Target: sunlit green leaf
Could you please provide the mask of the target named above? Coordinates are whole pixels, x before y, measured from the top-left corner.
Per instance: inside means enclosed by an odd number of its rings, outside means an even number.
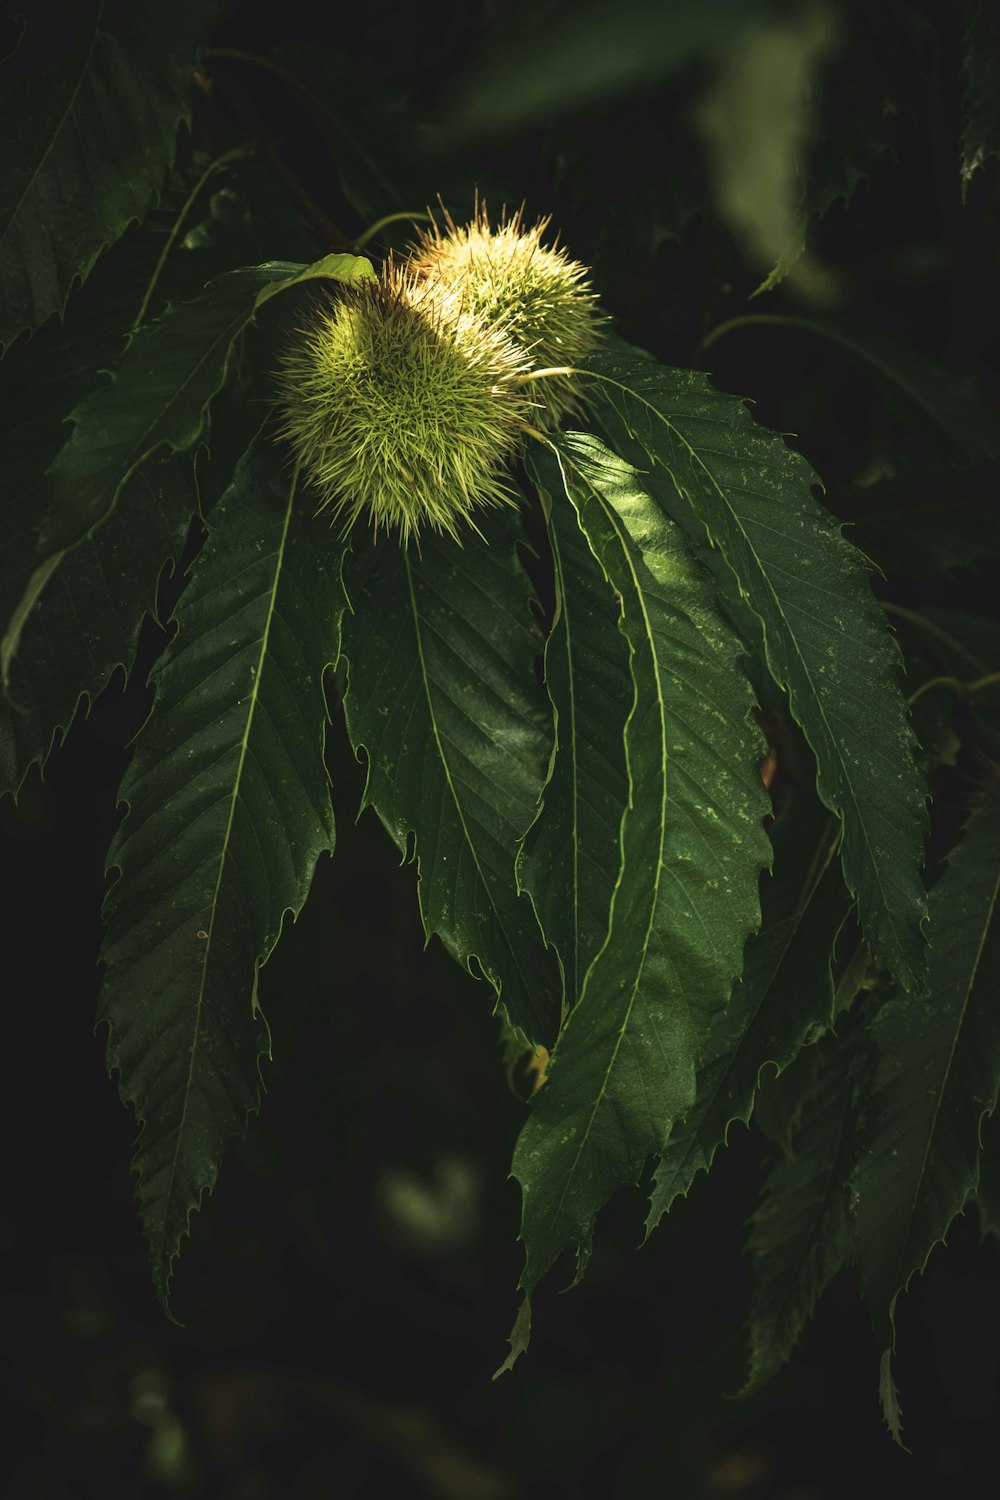
[[[920,984],[924,962],[920,918],[925,905],[920,877],[925,791],[914,760],[914,743],[898,681],[898,653],[869,585],[863,558],[844,540],[834,519],[813,499],[814,470],[777,435],[755,425],[740,399],[716,391],[700,373],[667,369],[645,356],[615,353],[593,356],[588,362],[620,421],[609,418],[609,429],[631,439],[667,471],[731,569],[743,597],[762,622],[768,665],[776,681],[789,692],[790,705],[816,756],[820,797],[844,820],[843,863],[848,886],[858,898],[862,923],[877,957],[911,986]]]
[[[663,1150],[673,1122],[695,1099],[695,1067],[742,967],[743,945],[759,921],[758,876],[771,857],[763,825],[767,804],[758,768],[762,743],[750,716],[751,692],[738,663],[739,647],[716,611],[711,581],[693,560],[683,536],[643,492],[638,474],[591,436],[572,433],[561,450],[566,492],[592,549],[621,600],[622,628],[628,647],[635,699],[624,731],[630,794],[620,829],[621,871],[613,896],[608,934],[585,979],[582,996],[563,1027],[545,1085],[538,1092],[516,1148],[513,1171],[523,1186],[526,1266],[521,1284],[528,1295],[562,1250],[575,1249],[579,1275],[588,1256],[594,1217],[618,1186],[637,1181],[650,1154]],[[550,494],[557,488],[551,459],[538,464]]]
[[[611,897],[619,875],[619,829],[628,794],[623,730],[632,702],[627,646],[617,627],[621,611],[600,565],[591,550],[560,485],[556,493],[544,492],[557,595],[556,616],[545,648],[545,680],[556,715],[556,743],[539,815],[526,836],[518,862],[518,880],[531,894],[547,941],[554,945],[564,971],[567,1008],[577,1003],[588,968],[607,932]],[[549,464],[549,481],[560,480]]]

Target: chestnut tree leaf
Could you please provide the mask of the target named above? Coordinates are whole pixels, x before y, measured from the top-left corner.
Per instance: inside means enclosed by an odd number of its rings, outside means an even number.
[[[531,894],[546,940],[555,948],[564,972],[567,1010],[579,999],[585,975],[607,933],[611,900],[620,867],[619,830],[628,795],[623,729],[633,702],[627,645],[618,628],[620,608],[602,568],[565,497],[558,469],[548,465],[548,479],[560,486],[554,494],[545,487],[533,462],[528,468],[544,497],[556,592],[556,614],[545,648],[545,681],[555,713],[555,744],[538,816],[525,837],[517,865],[519,883]]]
[[[551,749],[551,716],[533,667],[542,643],[530,613],[530,587],[514,551],[522,534],[516,513],[502,509],[489,517],[489,543],[469,532],[461,543],[432,533],[421,539],[420,551],[356,532],[344,576],[352,612],[344,621],[344,650],[348,671],[344,701],[347,729],[354,751],[368,763],[364,805],[372,806],[404,856],[412,848],[418,871],[420,910],[428,937],[435,932],[458,963],[482,970],[512,1028],[528,1043],[552,1044],[559,1018],[559,974],[553,955],[545,947],[530,900],[516,889],[515,866],[519,840],[533,820]]]
[[[763,821],[768,805],[758,767],[763,745],[751,715],[752,694],[740,661],[741,647],[718,613],[711,579],[694,560],[682,534],[643,491],[639,474],[591,435],[569,433],[560,448],[564,492],[620,604],[622,630],[629,652],[634,697],[624,732],[629,794],[620,825],[620,873],[613,893],[607,937],[588,970],[579,1002],[569,1014],[517,1145],[512,1168],[523,1189],[524,1290],[527,1296],[563,1250],[576,1250],[578,1278],[588,1258],[595,1216],[617,1187],[638,1181],[648,1157],[663,1150],[673,1124],[696,1100],[695,1070],[743,964],[744,944],[759,922],[758,877],[771,858]],[[538,463],[549,492],[557,490],[552,459]]]
[[[365,257],[330,255],[308,267],[279,261],[237,270],[218,277],[200,298],[169,308],[158,321],[135,331],[109,382],[90,393],[70,414],[74,430],[52,463],[52,503],[40,526],[35,567],[8,621],[0,650],[0,672],[6,686],[27,618],[68,551],[101,524],[114,507],[124,484],[148,456],[164,448],[174,452],[190,449],[203,433],[208,405],[224,384],[232,345],[267,300],[293,286],[314,279],[354,280],[375,274]]]
[[[608,418],[609,430],[631,439],[668,474],[731,570],[743,598],[762,623],[768,669],[788,695],[791,708],[817,759],[819,796],[844,822],[842,861],[848,888],[857,897],[862,924],[878,960],[895,971],[907,987],[920,988],[926,963],[920,923],[926,906],[920,874],[926,791],[914,757],[915,742],[899,683],[899,653],[870,587],[864,559],[843,539],[837,522],[814,500],[811,489],[819,480],[805,459],[778,435],[756,426],[740,399],[716,390],[700,373],[666,368],[639,352],[592,355],[588,362],[617,417]]]
[[[951,1222],[978,1186],[980,1134],[985,1116],[996,1110],[1000,1088],[1000,1022],[995,1001],[1000,983],[1000,794],[995,789],[972,815],[943,875],[932,889],[930,899],[930,986],[925,999],[900,994],[880,1010],[873,1025],[878,1062],[867,1105],[868,1133],[852,1183],[861,1283],[885,1357],[891,1361],[896,1301],[915,1273],[923,1271],[934,1245],[943,1241]]]
[[[26,329],[34,329],[65,309],[74,280],[84,281],[101,253],[118,239],[130,223],[142,218],[160,191],[174,157],[179,124],[190,121],[192,84],[198,45],[215,8],[195,0],[178,0],[166,7],[157,0],[32,0],[20,45],[4,65],[0,96],[0,350]]]
[[[340,577],[341,545],[314,515],[315,497],[298,486],[281,451],[260,441],[242,459],[231,485],[211,514],[209,535],[176,611],[177,633],[152,673],[155,701],[120,789],[129,810],[108,852],[109,867],[120,871],[106,901],[105,973],[99,1015],[108,1025],[108,1064],[142,1126],[133,1163],[155,1287],[166,1303],[175,1259],[193,1211],[215,1181],[221,1157],[259,1102],[259,1059],[269,1051],[267,1028],[256,1001],[257,976],[278,938],[286,912],[296,916],[308,893],[317,857],[334,846],[334,823],[323,751],[325,730],[324,669],[337,660],[344,599]]]

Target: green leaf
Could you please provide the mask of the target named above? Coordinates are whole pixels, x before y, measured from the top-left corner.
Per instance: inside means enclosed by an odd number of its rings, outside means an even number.
[[[966,0],[969,22],[965,38],[963,68],[965,74],[964,127],[962,139],[961,170],[963,198],[972,178],[990,157],[1000,157],[1000,22],[995,9],[983,0]]]
[[[9,345],[22,330],[36,328],[54,314],[64,312],[74,279],[85,280],[102,251],[115,242],[132,220],[141,219],[160,190],[174,156],[179,123],[189,121],[197,45],[213,11],[196,0],[180,0],[166,7],[156,0],[138,0],[129,7],[103,0],[32,0],[22,44],[5,66],[8,76],[0,93],[0,345]]]
[[[914,1273],[923,1270],[931,1253],[978,1184],[981,1120],[996,1107],[1000,1085],[1000,1025],[995,1008],[1000,976],[1000,795],[995,791],[971,817],[947,869],[930,894],[930,991],[924,1000],[901,995],[884,1006],[873,1023],[878,1062],[868,1105],[868,1137],[854,1179],[857,1250],[863,1290],[883,1349],[892,1350],[896,1299]]]
[[[750,1322],[750,1368],[742,1395],[749,1395],[774,1376],[787,1361],[828,1282],[850,1259],[852,1243],[846,1184],[851,1164],[856,1087],[851,1071],[856,1052],[846,1040],[829,1037],[801,1058],[789,1076],[799,1080],[798,1123],[792,1133],[792,1155],[772,1168],[752,1220],[747,1249],[752,1259],[753,1289]]]
[[[770,1062],[779,1073],[790,1065],[813,1030],[830,1024],[834,998],[831,970],[834,944],[850,904],[835,857],[839,835],[814,796],[800,795],[775,829],[775,866],[761,887],[762,929],[747,947],[744,971],[725,1012],[713,1026],[698,1072],[696,1100],[683,1121],[676,1123],[656,1170],[646,1225],[647,1237],[678,1197],[687,1194],[698,1172],[709,1172],[717,1150],[726,1144],[732,1124],[750,1120],[762,1071]]]
[[[514,550],[522,535],[517,516],[504,510],[490,517],[489,543],[470,533],[463,544],[434,535],[422,540],[420,555],[383,538],[378,543],[356,531],[344,578],[353,612],[344,622],[344,655],[350,668],[344,702],[348,734],[356,753],[367,758],[368,776],[363,805],[371,805],[405,857],[412,844],[418,869],[421,914],[428,937],[436,932],[458,963],[482,971],[513,1028],[531,1043],[551,1044],[558,1021],[559,980],[555,960],[545,947],[530,901],[516,890],[515,863],[519,840],[534,818],[551,748],[550,718],[533,668],[541,643],[530,616],[529,589]]]
[[[96,528],[112,510],[125,483],[145,459],[164,446],[175,452],[193,447],[203,431],[208,404],[224,383],[232,344],[262,306],[277,293],[314,278],[349,281],[373,275],[370,263],[362,257],[333,255],[306,267],[280,261],[238,270],[219,277],[202,297],[169,309],[158,322],[135,332],[109,383],[90,393],[70,414],[75,430],[52,464],[53,504],[41,527],[36,566],[9,621],[0,651],[3,680],[6,685],[26,620],[68,550]]]
[[[546,489],[534,463],[528,470],[543,492],[556,587],[556,614],[545,650],[545,680],[555,713],[555,743],[541,808],[523,843],[517,866],[519,884],[530,893],[546,940],[554,946],[564,972],[567,1007],[572,1008],[580,996],[584,977],[607,932],[611,899],[620,868],[619,829],[628,794],[623,732],[632,702],[627,646],[617,627],[621,610],[564,494]],[[546,467],[549,483],[562,489],[558,467],[550,458]]]
[[[191,457],[175,455],[149,461],[128,482],[119,507],[104,527],[69,554],[27,622],[21,652],[13,666],[10,701],[0,700],[0,792],[17,792],[29,768],[36,762],[44,766],[60,732],[65,733],[81,706],[87,711],[120,665],[130,676],[143,620],[154,609],[161,572],[179,557],[198,500]]]
[[[153,672],[156,700],[120,789],[129,810],[108,855],[121,874],[108,896],[101,1017],[109,1024],[108,1063],[142,1124],[134,1165],[155,1285],[166,1301],[173,1265],[193,1211],[214,1183],[223,1151],[258,1105],[259,1058],[269,1050],[267,1029],[256,1002],[257,973],[277,941],[285,913],[299,913],[319,854],[333,848],[334,825],[323,755],[325,720],[323,669],[337,659],[344,598],[340,580],[341,546],[312,514],[315,501],[289,478],[283,454],[261,442],[244,457],[230,488],[212,513],[210,533],[176,613],[178,635]]]
[[[561,1031],[546,1083],[538,1093],[516,1148],[513,1169],[523,1188],[524,1290],[529,1293],[563,1249],[576,1248],[579,1277],[587,1260],[595,1215],[618,1186],[637,1181],[650,1154],[663,1150],[673,1121],[691,1107],[695,1096],[695,1067],[742,968],[744,942],[759,922],[758,875],[771,857],[763,822],[768,806],[758,767],[762,742],[750,714],[752,693],[738,662],[739,646],[717,613],[711,581],[693,560],[682,534],[643,492],[636,472],[591,435],[570,434],[561,452],[566,491],[592,548],[621,602],[621,628],[629,647],[634,700],[624,733],[630,795],[620,828],[621,871],[613,896],[608,936],[586,975],[582,996]]]
[[[791,707],[817,758],[819,796],[844,821],[843,864],[848,888],[857,896],[862,924],[877,958],[911,987],[921,983],[925,955],[920,925],[925,906],[920,875],[925,790],[914,760],[914,740],[899,685],[898,652],[870,588],[862,557],[844,540],[835,521],[812,498],[815,471],[778,436],[756,426],[740,399],[716,391],[700,373],[666,369],[643,355],[600,354],[586,364],[599,377],[627,435],[665,469],[722,554],[746,600],[763,624],[768,667],[776,682],[788,691]]]

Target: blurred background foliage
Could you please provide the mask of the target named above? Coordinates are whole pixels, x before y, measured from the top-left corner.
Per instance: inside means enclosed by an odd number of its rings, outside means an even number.
[[[274,1047],[261,1116],[230,1156],[184,1255],[171,1326],[154,1303],[129,1188],[130,1123],[103,1077],[103,1039],[91,1036],[103,863],[127,741],[149,706],[141,669],[126,693],[117,681],[0,819],[18,874],[7,894],[8,1169],[0,1226],[9,1495],[19,1500],[182,1494],[236,1500],[422,1495],[454,1500],[591,1496],[812,1500],[895,1487],[909,1495],[956,1493],[993,1455],[999,1398],[1000,1251],[967,1213],[911,1291],[899,1338],[898,1377],[920,1453],[913,1461],[886,1440],[866,1369],[875,1358],[865,1314],[849,1279],[836,1280],[786,1373],[749,1402],[732,1399],[745,1377],[748,1280],[740,1243],[772,1145],[745,1129],[640,1256],[641,1196],[621,1194],[606,1212],[587,1281],[569,1297],[539,1292],[530,1358],[492,1384],[514,1305],[519,1198],[506,1174],[523,1110],[505,1082],[496,1029],[475,983],[421,937],[412,883],[372,816],[340,818],[337,858],[320,862],[312,899],[260,979]],[[178,296],[201,285],[215,245],[245,261],[304,258],[354,242],[376,219],[444,203],[467,212],[472,193],[546,214],[594,280],[622,333],[671,364],[707,367],[723,389],[754,396],[758,418],[795,438],[828,483],[827,501],[881,568],[902,636],[933,671],[968,675],[960,641],[925,641],[906,609],[992,612],[999,585],[995,448],[908,412],[880,354],[855,357],[844,316],[882,329],[904,369],[909,345],[963,374],[949,394],[970,431],[982,388],[997,395],[998,51],[988,7],[955,5],[675,0],[374,3],[345,12],[235,0],[223,5],[197,80],[193,141],[181,141],[182,172],[246,142],[249,155],[219,169],[177,255]],[[330,735],[342,809],[360,796],[360,771]],[[379,231],[377,248],[404,247],[412,230],[402,219]],[[17,41],[19,6],[9,5],[0,55]],[[141,664],[153,661],[163,635],[150,623]]]

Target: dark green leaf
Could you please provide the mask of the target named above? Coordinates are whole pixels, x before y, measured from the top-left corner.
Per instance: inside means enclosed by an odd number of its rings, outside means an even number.
[[[143,619],[153,611],[160,574],[180,553],[197,500],[193,462],[188,455],[149,460],[128,482],[118,507],[105,526],[70,553],[28,621],[11,680],[11,701],[0,700],[0,792],[16,792],[32,763],[44,764],[60,732],[68,729],[81,705],[86,712],[120,665],[130,674]]]
[[[797,1124],[792,1133],[792,1155],[770,1170],[759,1206],[752,1217],[748,1248],[752,1260],[753,1290],[750,1323],[750,1368],[743,1394],[749,1394],[776,1374],[789,1357],[828,1282],[847,1263],[852,1249],[847,1183],[850,1166],[856,1089],[852,1075],[853,1048],[842,1039],[829,1037],[802,1057],[788,1077],[797,1076],[802,1097],[798,1102]]]
[[[489,518],[488,543],[470,533],[463,544],[429,535],[418,553],[356,533],[345,576],[353,613],[344,622],[344,652],[349,668],[345,707],[348,732],[356,753],[364,752],[369,770],[365,797],[404,854],[414,840],[422,917],[427,934],[437,933],[459,964],[482,969],[513,1029],[530,1042],[551,1044],[558,1021],[559,982],[555,960],[545,948],[530,901],[516,890],[515,863],[519,840],[534,819],[551,747],[550,717],[533,669],[541,644],[529,611],[529,587],[514,550],[521,535],[518,518],[505,510]]]
[[[762,1068],[771,1063],[779,1072],[791,1063],[812,1031],[831,1023],[834,994],[831,972],[834,944],[850,904],[835,857],[838,838],[829,816],[813,796],[800,796],[775,831],[775,870],[762,882],[762,928],[748,946],[744,970],[724,1015],[713,1025],[699,1069],[696,1100],[684,1120],[676,1124],[657,1167],[647,1220],[647,1236],[679,1196],[686,1195],[699,1171],[709,1172],[717,1150],[726,1143],[732,1123],[750,1121]]]
[[[857,895],[862,923],[876,956],[912,987],[920,984],[924,961],[920,921],[925,905],[920,877],[925,791],[913,758],[914,743],[898,681],[898,652],[870,588],[862,557],[841,537],[838,525],[813,498],[814,470],[778,436],[756,426],[740,400],[717,391],[698,373],[666,369],[646,356],[618,354],[593,355],[586,366],[599,377],[626,434],[667,471],[681,495],[689,502],[733,573],[742,594],[762,622],[769,670],[783,688],[817,758],[819,796],[844,821],[843,866],[850,891]]]
[[[105,0],[33,0],[22,44],[7,65],[0,98],[0,348],[21,333],[64,311],[74,279],[85,279],[101,252],[119,238],[131,221],[142,218],[161,188],[174,155],[178,125],[190,118],[190,99],[197,45],[213,10],[197,0],[180,0],[166,7],[157,0],[139,0],[128,6]]]
[[[762,822],[768,805],[758,769],[762,743],[750,715],[751,693],[738,661],[739,646],[717,613],[711,580],[693,560],[683,536],[643,492],[636,472],[588,434],[570,434],[561,453],[567,494],[610,584],[620,595],[623,633],[628,645],[635,700],[624,731],[630,794],[620,830],[621,872],[613,896],[608,934],[586,977],[581,999],[564,1024],[545,1085],[538,1093],[514,1154],[514,1173],[523,1185],[526,1264],[522,1285],[528,1295],[562,1250],[576,1248],[579,1275],[588,1256],[594,1217],[618,1186],[637,1181],[650,1154],[663,1150],[673,1121],[691,1107],[695,1096],[695,1067],[742,967],[744,942],[759,922],[758,876],[771,857]],[[550,461],[540,467],[550,490],[556,489]]]
[[[610,905],[620,866],[619,830],[628,795],[623,732],[632,699],[627,646],[617,627],[621,612],[601,566],[589,548],[573,508],[566,502],[557,468],[550,459],[547,473],[560,490],[544,493],[556,588],[556,615],[545,651],[545,680],[555,712],[556,741],[539,815],[525,838],[518,861],[518,880],[531,896],[547,941],[555,947],[563,968],[568,1009],[578,1000],[587,971],[607,932]]]
[[[201,298],[169,309],[154,325],[136,331],[110,382],[88,395],[71,413],[74,431],[52,464],[53,504],[42,523],[36,565],[11,616],[0,649],[4,683],[9,683],[10,670],[26,620],[69,549],[94,530],[114,508],[122,487],[145,459],[164,446],[177,453],[194,446],[203,431],[208,404],[224,382],[232,344],[267,300],[290,287],[312,279],[351,280],[373,275],[369,261],[359,257],[329,256],[307,268],[282,261],[234,271],[219,278]]]
[[[896,1299],[915,1272],[922,1271],[935,1244],[941,1241],[978,1181],[981,1119],[996,1108],[1000,1078],[1000,1024],[995,1007],[1000,978],[1000,795],[995,792],[971,817],[945,873],[932,890],[930,900],[930,986],[928,998],[896,997],[879,1012],[873,1028],[879,1060],[868,1105],[869,1136],[854,1178],[857,1245],[863,1286],[883,1349],[891,1349]]]
[[[268,1051],[267,1029],[256,1003],[257,972],[278,939],[285,912],[296,916],[307,894],[317,856],[333,847],[334,824],[324,763],[324,668],[337,660],[344,598],[340,579],[341,545],[313,515],[314,498],[295,487],[282,453],[261,443],[244,458],[229,490],[212,513],[211,531],[177,611],[178,635],[152,675],[157,697],[120,790],[129,810],[108,857],[121,873],[108,898],[101,1017],[109,1023],[108,1062],[143,1125],[134,1164],[155,1284],[166,1300],[173,1264],[193,1210],[214,1183],[222,1153],[259,1102],[259,1058]]]

